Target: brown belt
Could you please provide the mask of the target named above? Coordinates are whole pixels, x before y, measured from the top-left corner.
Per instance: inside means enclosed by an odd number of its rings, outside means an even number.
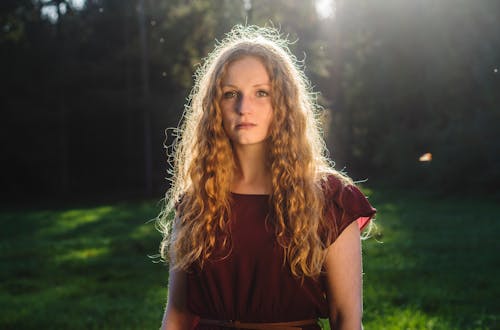
[[[317,325],[317,319],[312,319],[295,321],[287,322],[265,323],[252,323],[236,321],[210,320],[211,319],[200,319],[198,324],[206,325],[210,325],[229,328],[242,329],[267,330],[295,330],[302,329],[302,326],[311,325]]]

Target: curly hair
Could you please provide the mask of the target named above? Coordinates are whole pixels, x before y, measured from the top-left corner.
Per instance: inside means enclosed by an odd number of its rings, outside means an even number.
[[[270,214],[268,219],[275,231],[277,242],[284,250],[285,260],[294,276],[316,276],[320,274],[326,254],[326,249],[334,236],[334,229],[324,223],[325,201],[322,187],[327,175],[335,175],[345,184],[351,183],[350,179],[334,169],[328,157],[320,126],[320,108],[316,102],[316,97],[298,62],[288,48],[288,41],[276,29],[240,25],[233,28],[204,61],[195,74],[195,83],[187,102],[180,127],[173,145],[173,156],[172,185],[165,197],[165,206],[159,217],[160,229],[164,236],[160,249],[162,258],[170,260],[172,267],[187,270],[195,261],[202,266],[221,247],[231,247],[229,227],[231,195],[230,191],[235,160],[230,141],[223,128],[221,110],[219,104],[222,95],[221,84],[230,63],[247,56],[253,56],[260,60],[267,70],[271,83],[273,115],[268,142],[269,167],[272,175],[272,190],[269,196]]]

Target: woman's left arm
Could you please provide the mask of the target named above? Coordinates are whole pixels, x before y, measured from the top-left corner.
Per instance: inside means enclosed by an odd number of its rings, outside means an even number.
[[[363,310],[362,301],[362,263],[360,233],[359,227],[356,220],[348,226],[328,249],[325,264],[327,279],[327,295],[329,304],[330,322],[332,329],[362,329],[362,314]]]

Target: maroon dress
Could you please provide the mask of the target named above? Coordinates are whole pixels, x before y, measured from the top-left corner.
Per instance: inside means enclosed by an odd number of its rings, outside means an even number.
[[[206,262],[202,270],[194,264],[187,274],[187,300],[189,310],[199,318],[215,320],[237,320],[243,322],[284,322],[328,317],[328,304],[326,298],[326,279],[324,274],[317,279],[307,277],[302,281],[292,275],[287,264],[283,264],[283,250],[276,241],[274,231],[265,221],[269,211],[268,195],[257,195],[232,193],[231,220],[232,250],[225,258]],[[330,176],[325,190],[328,206],[327,221],[336,223],[340,234],[352,221],[357,221],[361,229],[370,221],[376,211],[369,203],[363,194],[353,185],[343,186],[337,178]],[[204,325],[195,323],[195,329],[222,329],[215,326]],[[308,326],[303,329],[320,329],[316,326]]]

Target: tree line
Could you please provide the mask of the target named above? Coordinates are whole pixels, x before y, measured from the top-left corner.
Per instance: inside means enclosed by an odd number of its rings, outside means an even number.
[[[471,190],[492,191],[500,181],[500,140],[497,133],[500,115],[500,4],[495,1],[442,0],[438,2],[401,0],[377,2],[365,0],[334,0],[332,16],[321,16],[314,0],[213,0],[86,0],[78,7],[70,0],[2,1],[0,16],[1,89],[2,181],[4,200],[53,196],[104,196],[108,195],[157,196],[167,188],[167,161],[164,146],[173,143],[173,134],[165,135],[165,128],[178,126],[195,69],[220,38],[236,24],[273,25],[295,42],[290,47],[304,67],[322,106],[327,144],[338,169],[344,169],[354,178],[409,187],[435,188],[444,191]],[[432,153],[432,161],[418,161],[424,153]]]

